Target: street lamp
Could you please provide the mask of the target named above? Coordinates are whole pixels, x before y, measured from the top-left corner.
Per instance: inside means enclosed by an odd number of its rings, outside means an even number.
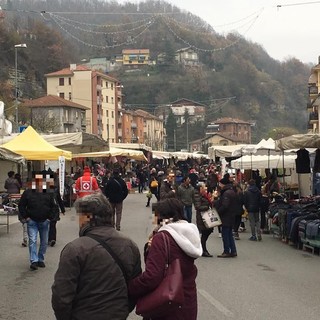
[[[17,133],[18,131],[19,126],[18,123],[18,83],[17,68],[18,64],[17,59],[17,54],[18,48],[27,48],[27,46],[24,42],[23,44],[18,44],[14,46],[15,50],[15,107],[16,117]]]

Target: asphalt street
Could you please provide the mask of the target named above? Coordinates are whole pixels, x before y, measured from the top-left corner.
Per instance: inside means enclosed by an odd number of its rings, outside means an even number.
[[[240,234],[241,240],[237,241],[238,257],[230,259],[220,259],[215,256],[223,251],[221,240],[216,232],[208,239],[208,250],[214,254],[213,258],[199,258],[196,262],[198,269],[197,285],[198,289],[198,320],[228,319],[245,320],[296,320],[301,319],[316,320],[320,318],[319,290],[320,279],[319,275],[320,265],[320,256],[291,247],[271,235],[264,235],[262,242],[254,242],[248,241],[249,233]],[[78,236],[78,223],[76,214],[73,209],[67,211],[57,226],[58,233],[56,246],[48,248],[46,256],[46,268],[35,271],[30,271],[28,249],[21,246],[22,234],[22,228],[16,216],[11,217],[10,232],[6,233],[6,226],[0,225],[0,320],[38,320],[55,319],[51,306],[51,287],[59,259],[59,255],[64,245]],[[125,201],[121,231],[134,240],[141,250],[152,228],[152,219],[151,208],[145,208],[146,198],[145,194],[130,194]],[[142,319],[131,312],[129,320]],[[0,222],[5,219],[1,215]]]

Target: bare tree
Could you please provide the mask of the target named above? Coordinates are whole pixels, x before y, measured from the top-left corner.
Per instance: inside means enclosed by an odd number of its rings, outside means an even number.
[[[34,129],[40,132],[44,133],[48,133],[56,131],[57,128],[60,124],[58,119],[47,110],[41,109],[33,109],[31,115],[31,122]]]

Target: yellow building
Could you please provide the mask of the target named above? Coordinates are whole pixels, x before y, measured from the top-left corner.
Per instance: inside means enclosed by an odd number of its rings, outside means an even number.
[[[150,50],[148,49],[123,49],[122,52],[123,66],[133,65],[137,66],[142,65],[148,65],[150,56]]]
[[[86,112],[86,132],[98,135],[109,142],[118,142],[117,132],[118,114],[118,107],[121,106],[122,99],[121,90],[121,85],[118,80],[102,73],[81,65],[71,64],[70,67],[51,73],[45,75],[47,79],[47,94],[56,95],[60,97],[82,105],[88,108]]]

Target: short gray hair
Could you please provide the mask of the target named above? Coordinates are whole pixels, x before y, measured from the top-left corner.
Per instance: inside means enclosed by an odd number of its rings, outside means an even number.
[[[110,203],[106,197],[100,192],[97,192],[77,199],[75,203],[75,207],[78,214],[92,214],[93,218],[98,217],[98,220],[104,224],[112,224],[113,209]]]

